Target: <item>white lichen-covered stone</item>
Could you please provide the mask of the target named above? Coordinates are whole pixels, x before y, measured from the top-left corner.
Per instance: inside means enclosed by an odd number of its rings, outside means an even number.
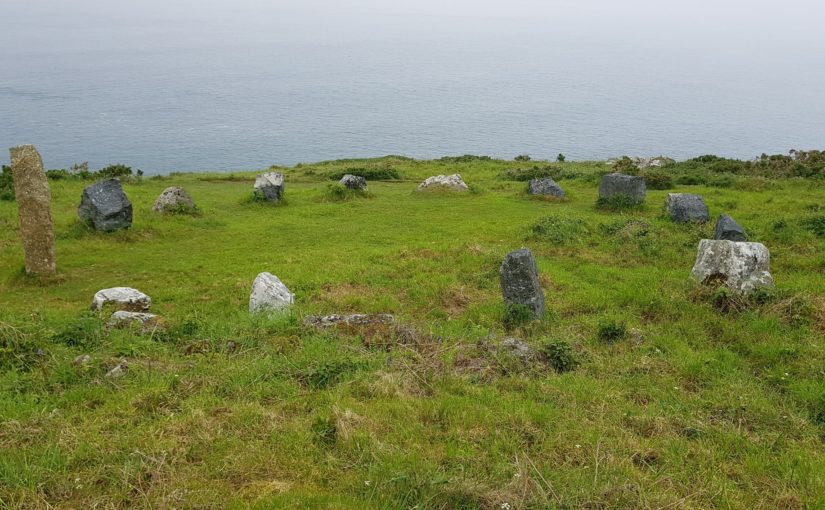
[[[115,287],[98,291],[94,296],[91,308],[96,311],[102,310],[105,306],[111,304],[118,310],[141,312],[148,311],[151,305],[151,297],[136,289],[127,287]]]
[[[169,213],[190,212],[196,209],[195,203],[186,191],[180,187],[175,186],[166,188],[156,200],[153,206],[153,212]]]
[[[772,287],[774,283],[770,271],[770,252],[762,243],[742,242],[737,242],[725,240],[710,240],[706,239],[700,241],[697,258],[691,274],[693,278],[702,283],[718,281],[725,284],[732,289],[743,294],[748,294],[761,287]]]
[[[391,325],[394,321],[393,315],[387,314],[352,314],[348,315],[308,316],[304,318],[305,325],[321,328],[325,328],[338,325],[358,326],[375,325]]]
[[[451,175],[440,175],[429,177],[418,186],[418,190],[436,190],[461,191],[469,191],[468,187],[459,174],[455,174]]]
[[[267,272],[262,272],[254,280],[249,302],[249,312],[252,314],[270,311],[277,311],[285,309],[294,303],[294,296],[279,278]]]
[[[254,185],[254,194],[261,199],[272,202],[278,202],[283,198],[284,188],[284,175],[276,172],[267,172],[257,176]]]
[[[139,325],[142,329],[147,329],[157,325],[159,320],[158,316],[154,314],[141,312],[133,312],[120,310],[113,313],[108,322],[107,325],[112,328],[125,328],[135,324]]]

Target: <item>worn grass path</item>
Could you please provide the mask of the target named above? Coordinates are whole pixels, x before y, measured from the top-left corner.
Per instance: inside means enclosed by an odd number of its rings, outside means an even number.
[[[736,303],[688,282],[699,239],[711,236],[713,225],[675,226],[661,214],[666,191],[649,191],[645,209],[620,213],[595,209],[598,164],[564,164],[576,177],[558,181],[570,197],[562,203],[524,197],[525,183],[499,178],[514,162],[478,161],[456,164],[387,159],[307,165],[287,171],[287,204],[275,207],[248,201],[254,174],[172,176],[123,185],[134,206],[134,228],[113,234],[92,233],[74,219],[84,181],[52,181],[59,276],[47,283],[23,276],[15,203],[0,201],[0,508],[825,508],[825,252],[825,242],[804,226],[803,220],[823,214],[825,192],[819,181],[735,179],[731,187],[677,186],[675,190],[703,194],[714,218],[728,212],[771,251],[776,290],[760,302]],[[526,245],[536,254],[549,310],[544,321],[504,331],[497,269],[505,253]],[[119,285],[138,287],[154,299],[153,311],[166,317],[166,332],[107,331],[86,311],[96,290]],[[417,333],[411,342],[372,332],[321,333],[300,326],[302,314],[342,312],[392,313]],[[482,347],[518,335],[539,350],[550,341],[571,344],[579,367],[561,375],[542,362],[525,366]],[[262,270],[277,274],[297,296],[293,314],[278,318],[249,318],[246,309],[252,279]],[[370,183],[371,197],[337,201],[328,197],[326,173],[354,167],[395,167],[404,179]],[[183,185],[201,208],[200,216],[163,216],[150,212],[155,197],[168,185]],[[460,172],[474,192],[459,196],[414,193],[417,182],[431,174]],[[624,324],[627,334],[611,344],[598,340],[599,326]],[[130,368],[119,380],[104,375],[124,357]],[[72,359],[86,352],[93,358],[89,366],[75,366]]]

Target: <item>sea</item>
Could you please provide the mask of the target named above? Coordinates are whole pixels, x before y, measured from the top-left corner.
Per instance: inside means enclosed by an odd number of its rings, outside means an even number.
[[[763,153],[785,153],[791,149],[825,149],[825,31],[804,16],[743,15],[727,12],[721,21],[685,11],[662,11],[643,18],[591,2],[585,10],[568,1],[562,13],[539,2],[516,3],[511,13],[506,2],[473,4],[441,9],[438,3],[346,2],[176,1],[0,0],[0,148],[32,142],[41,151],[47,168],[64,168],[87,161],[91,170],[119,162],[150,175],[178,171],[234,171],[343,158],[373,157],[392,154],[423,158],[470,154],[507,158],[526,153],[536,159],[594,160],[622,156],[666,156],[682,159],[708,154],[749,159]],[[8,152],[2,151],[0,162],[8,164]]]

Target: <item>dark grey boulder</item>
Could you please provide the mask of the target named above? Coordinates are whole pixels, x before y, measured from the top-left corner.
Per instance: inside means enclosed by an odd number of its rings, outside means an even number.
[[[133,206],[122,189],[120,181],[116,179],[108,179],[96,183],[85,188],[82,194],[81,201],[78,211],[79,218],[97,230],[106,231],[112,231],[131,227],[132,221]]]
[[[339,182],[342,185],[350,189],[363,191],[367,189],[367,180],[363,177],[349,174],[345,174]]]
[[[283,174],[274,172],[268,172],[256,176],[254,187],[254,195],[260,199],[271,202],[278,202],[282,199],[284,191],[284,178]]]
[[[634,176],[618,173],[612,173],[602,177],[599,187],[599,197],[603,199],[608,199],[620,196],[624,196],[637,203],[644,202],[646,195],[646,185],[643,177],[639,176]]]
[[[531,310],[535,318],[542,317],[545,308],[544,295],[540,283],[537,266],[532,252],[525,247],[507,254],[500,268],[500,280],[502,292],[505,303],[508,307],[519,306],[525,306]]]
[[[566,195],[558,184],[550,177],[532,179],[528,185],[528,194],[531,195],[550,196],[562,198]]]
[[[677,223],[698,222],[703,223],[709,220],[708,208],[700,195],[680,193],[669,193],[666,200],[666,209],[673,221]]]
[[[748,242],[748,237],[743,228],[728,215],[722,214],[717,221],[715,231],[714,240],[728,240],[738,242]]]

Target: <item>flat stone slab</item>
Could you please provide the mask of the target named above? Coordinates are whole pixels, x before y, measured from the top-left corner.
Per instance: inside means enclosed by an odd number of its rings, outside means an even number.
[[[463,192],[470,190],[459,174],[454,174],[452,175],[442,175],[432,176],[428,178],[420,184],[417,189],[420,191],[427,190],[439,190]]]
[[[367,189],[367,182],[365,178],[360,176],[349,174],[345,174],[338,183],[350,189],[364,191]]]
[[[105,231],[112,231],[131,227],[133,210],[132,205],[123,190],[120,181],[116,179],[107,179],[89,186],[84,189],[78,209],[78,214],[81,220],[90,225],[96,230]]]
[[[249,310],[250,314],[279,311],[284,310],[294,303],[294,296],[278,277],[267,272],[262,272],[254,280],[249,302]]]
[[[738,242],[748,242],[748,237],[744,229],[732,218],[726,214],[722,214],[717,221],[715,228],[714,239],[717,240],[728,240]]]
[[[150,297],[137,289],[126,287],[115,287],[98,291],[94,296],[91,309],[97,311],[101,310],[108,305],[113,305],[119,311],[145,312],[149,310],[152,301]]]
[[[503,296],[506,306],[526,306],[532,313],[535,319],[544,315],[545,307],[544,295],[540,282],[537,266],[532,252],[525,247],[507,254],[500,268],[500,282]]]
[[[528,185],[528,195],[549,196],[563,198],[565,194],[561,187],[551,178],[547,177],[543,178],[532,179]]]
[[[392,325],[394,322],[394,316],[389,314],[351,314],[347,315],[308,316],[304,318],[304,325],[322,328],[326,328],[339,325],[356,326],[381,325]]]
[[[255,195],[267,201],[273,202],[277,202],[281,200],[283,196],[285,187],[283,174],[274,172],[267,172],[257,176],[254,185],[254,191]]]
[[[154,203],[152,210],[155,212],[165,213],[186,212],[195,210],[196,207],[194,202],[187,192],[181,187],[174,186],[166,188],[159,196]]]
[[[646,185],[643,177],[639,176],[635,176],[618,173],[611,173],[602,177],[599,187],[599,198],[607,199],[619,196],[624,196],[635,202],[640,203],[644,201],[646,196]]]
[[[113,313],[106,325],[111,328],[126,328],[135,325],[139,325],[144,330],[152,328],[159,324],[159,316],[150,313],[140,312],[133,312],[120,310]]]
[[[672,220],[677,223],[683,223],[694,222],[703,223],[709,221],[709,214],[708,209],[701,195],[681,193],[670,193],[667,195],[665,207]]]
[[[721,283],[742,294],[749,294],[761,287],[772,287],[774,283],[770,270],[770,254],[767,248],[761,243],[739,242],[724,240],[710,240],[706,239],[699,242],[697,258],[691,274],[692,278],[702,283]]]

